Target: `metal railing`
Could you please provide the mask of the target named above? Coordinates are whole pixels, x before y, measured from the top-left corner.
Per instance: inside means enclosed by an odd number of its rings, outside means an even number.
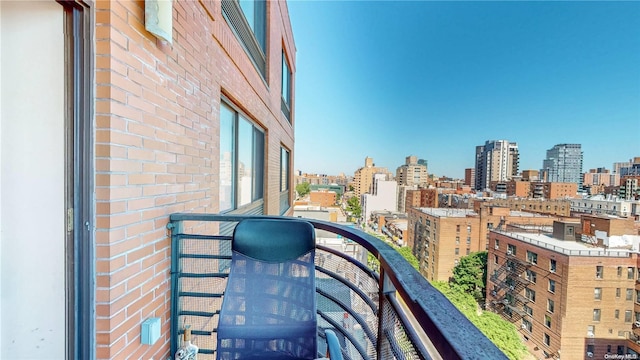
[[[317,296],[319,352],[324,355],[324,329],[332,329],[339,335],[344,359],[388,360],[397,359],[506,359],[505,355],[492,343],[437,290],[433,287],[395,250],[381,240],[356,229],[324,221],[305,219],[325,236],[317,240],[316,255],[316,292]],[[231,260],[231,235],[236,224],[243,219],[261,217],[288,219],[292,218],[273,216],[191,214],[172,214],[168,226],[171,232],[172,247],[171,288],[171,351],[175,354],[184,324],[191,326],[194,343],[200,347],[199,359],[215,359],[217,323]],[[379,273],[370,269],[366,264],[373,256],[379,263]],[[336,238],[327,238],[326,233],[333,234]]]

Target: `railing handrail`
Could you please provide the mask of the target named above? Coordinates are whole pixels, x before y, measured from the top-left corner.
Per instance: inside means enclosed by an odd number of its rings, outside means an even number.
[[[396,290],[405,305],[430,339],[440,356],[445,359],[508,359],[505,355],[438,290],[434,287],[393,248],[383,241],[358,229],[326,221],[303,218],[317,229],[329,231],[354,241],[376,256],[380,262],[381,276],[381,283],[388,279],[392,285],[391,291]],[[257,216],[253,215],[184,213],[170,214],[170,221],[169,228],[174,227],[173,222],[184,221],[216,221],[233,222],[256,217],[291,220],[296,218],[280,216]]]

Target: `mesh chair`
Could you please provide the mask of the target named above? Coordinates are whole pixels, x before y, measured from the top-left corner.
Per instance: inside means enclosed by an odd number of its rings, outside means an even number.
[[[315,233],[312,224],[300,220],[248,219],[240,222],[235,228],[232,241],[232,258],[229,276],[220,313],[217,334],[217,360],[256,359],[315,359],[317,355],[317,336],[315,270],[314,262],[315,250]]]

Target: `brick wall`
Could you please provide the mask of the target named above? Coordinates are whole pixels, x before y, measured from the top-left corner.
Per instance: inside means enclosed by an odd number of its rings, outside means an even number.
[[[221,95],[227,96],[254,121],[266,130],[265,213],[279,214],[279,185],[280,147],[294,148],[293,129],[280,110],[281,53],[285,46],[291,68],[295,74],[295,49],[285,2],[268,2],[267,82],[261,78],[222,16],[220,1],[173,1],[173,44],[162,43],[144,29],[144,1],[123,2],[95,1],[96,66],[96,135],[96,283],[96,354],[99,359],[132,358],[166,358],[169,354],[170,244],[166,228],[169,214],[177,212],[218,212],[219,111]],[[140,324],[149,317],[161,317],[161,339],[153,345],[140,345]]]

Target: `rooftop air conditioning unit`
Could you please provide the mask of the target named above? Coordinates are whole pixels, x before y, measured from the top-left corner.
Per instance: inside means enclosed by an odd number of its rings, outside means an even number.
[[[593,358],[594,354],[592,352],[588,352],[586,353],[587,357],[592,358]]]

